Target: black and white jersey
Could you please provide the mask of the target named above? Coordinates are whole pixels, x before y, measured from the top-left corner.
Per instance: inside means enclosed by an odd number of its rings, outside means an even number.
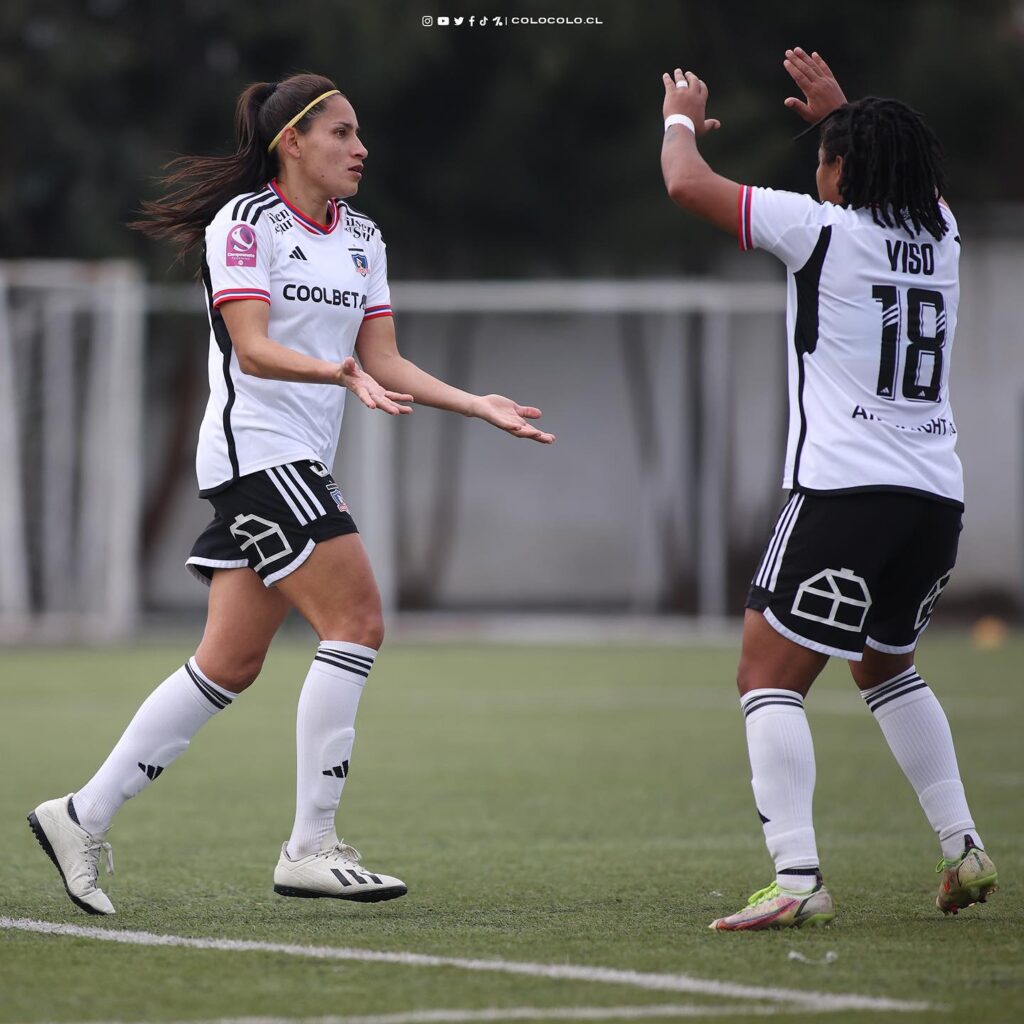
[[[807,195],[743,185],[739,199],[739,237],[741,249],[762,248],[777,256],[787,267],[790,413],[784,487],[812,493],[893,490],[917,493],[962,506],[963,499],[962,467],[955,451],[956,429],[949,399],[949,373],[959,298],[959,234],[950,210],[941,208],[949,229],[942,239],[877,225],[868,209],[855,210],[816,201]]]
[[[336,363],[353,354],[357,334],[364,320],[391,315],[385,246],[375,223],[338,200],[331,203],[327,224],[315,222],[286,201],[274,181],[263,190],[234,198],[221,209],[206,230],[203,271],[211,325],[209,367],[210,397],[201,427],[197,455],[197,473],[201,495],[216,492],[243,476],[271,467],[306,459],[332,466],[336,452],[347,390],[338,386],[261,379],[242,373],[219,307],[233,300],[261,300],[270,304],[268,337],[290,349]]]

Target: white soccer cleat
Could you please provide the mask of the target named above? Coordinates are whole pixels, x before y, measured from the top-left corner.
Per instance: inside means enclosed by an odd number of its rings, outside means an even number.
[[[379,902],[403,896],[407,893],[407,886],[399,879],[369,871],[360,865],[360,852],[331,836],[324,840],[318,853],[293,860],[287,856],[287,843],[283,844],[280,858],[274,873],[274,892],[283,896],[306,898],[333,898],[363,902]]]
[[[106,894],[96,885],[101,851],[106,853],[107,874],[113,873],[112,847],[105,840],[106,833],[93,835],[85,831],[70,815],[68,807],[73,793],[64,797],[44,802],[28,815],[29,824],[41,847],[57,868],[69,897],[75,905],[87,913],[101,915],[115,914],[115,909]]]

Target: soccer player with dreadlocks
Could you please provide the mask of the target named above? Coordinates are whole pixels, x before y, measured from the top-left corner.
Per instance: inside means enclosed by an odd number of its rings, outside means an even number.
[[[949,394],[950,358],[957,318],[960,238],[953,215],[943,199],[942,147],[920,116],[900,101],[871,97],[849,103],[824,61],[797,48],[786,52],[785,68],[806,97],[785,102],[819,132],[817,187],[820,202],[802,194],[739,185],[712,172],[696,143],[720,122],[705,118],[708,87],[690,71],[663,75],[665,126],[661,165],[669,195],[682,208],[737,236],[741,249],[765,248],[787,265],[790,418],[783,486],[790,491],[754,577],[747,602],[738,677],[755,801],[777,877],[737,912],[711,923],[717,931],[753,930],[827,923],[836,913],[822,879],[811,812],[816,766],[803,700],[830,656],[848,659],[854,680],[941,843],[937,908],[947,915],[988,898],[998,879],[967,806],[947,718],[933,692],[915,669],[915,647],[954,568],[963,508],[963,485]]]

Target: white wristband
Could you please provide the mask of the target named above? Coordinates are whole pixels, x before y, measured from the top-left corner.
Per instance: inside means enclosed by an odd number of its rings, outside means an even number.
[[[665,131],[667,132],[670,127],[677,124],[686,126],[692,134],[696,135],[694,122],[689,116],[681,114],[672,114],[665,119]]]

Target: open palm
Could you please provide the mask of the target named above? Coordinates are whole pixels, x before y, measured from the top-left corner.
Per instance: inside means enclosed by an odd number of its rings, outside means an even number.
[[[508,398],[500,395],[493,394],[477,397],[470,409],[470,415],[480,418],[515,436],[536,441],[545,444],[551,444],[556,440],[553,434],[543,432],[527,421],[531,419],[539,419],[542,415],[540,410],[535,407],[522,406]]]

